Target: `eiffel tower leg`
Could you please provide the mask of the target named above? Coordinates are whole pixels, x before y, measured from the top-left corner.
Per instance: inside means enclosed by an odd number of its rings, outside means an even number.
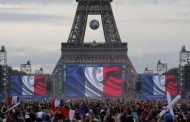
[[[83,43],[84,38],[85,34],[86,26],[88,15],[88,11],[85,9],[81,9],[86,7],[88,2],[86,0],[85,2],[81,1],[78,4],[77,11],[76,9],[76,14],[74,20],[71,30],[68,40],[69,43]]]
[[[111,7],[110,8],[109,10],[105,10],[101,11],[102,22],[105,38],[106,42],[121,42],[121,41],[117,28],[113,14]],[[109,5],[110,7],[110,2]]]

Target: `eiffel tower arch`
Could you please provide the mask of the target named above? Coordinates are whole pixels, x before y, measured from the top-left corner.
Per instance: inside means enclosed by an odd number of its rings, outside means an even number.
[[[52,79],[54,82],[54,97],[63,97],[67,96],[65,92],[68,86],[64,84],[69,84],[67,80],[67,75],[68,75],[66,67],[78,65],[77,66],[89,67],[87,66],[94,67],[115,66],[120,65],[124,75],[122,75],[122,97],[128,97],[131,95],[133,96],[134,91],[133,89],[135,84],[134,83],[136,80],[136,71],[131,62],[129,58],[127,53],[128,49],[127,44],[121,41],[112,10],[111,4],[112,0],[76,0],[78,3],[73,23],[67,43],[61,43],[61,56],[56,65],[52,73]],[[101,17],[103,32],[104,32],[105,42],[99,43],[95,41],[91,42],[84,42],[84,38],[87,24],[88,15],[100,15]],[[131,88],[133,90],[127,90]]]

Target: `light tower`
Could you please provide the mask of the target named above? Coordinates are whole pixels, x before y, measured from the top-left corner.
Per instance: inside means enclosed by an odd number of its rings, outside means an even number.
[[[157,74],[161,75],[162,74],[166,72],[167,72],[167,64],[165,63],[161,63],[160,59],[157,64]]]
[[[3,97],[2,95],[3,99],[5,99],[6,101],[7,97],[7,91],[8,77],[7,61],[7,51],[6,51],[4,46],[1,46],[0,55],[0,81],[2,88],[3,94],[2,92]]]
[[[43,68],[38,69],[40,70],[35,70],[35,74],[38,75],[43,75]]]
[[[153,75],[153,70],[151,70],[146,67],[144,71],[144,74],[147,75]]]
[[[186,46],[182,46],[181,50],[179,54],[179,70],[178,72],[179,78],[178,82],[179,80],[179,89],[178,87],[179,94],[183,94],[181,93],[184,92],[184,94],[188,94],[190,93],[190,88],[188,89],[189,91],[189,93],[185,93],[187,92],[186,87],[184,84],[185,84],[186,80],[184,74],[185,76],[185,67],[188,66],[189,66],[190,62],[190,51],[187,51],[185,47]],[[188,95],[184,95],[186,96]]]
[[[31,74],[31,65],[30,61],[26,61],[28,62],[25,64],[21,64],[20,67],[21,71],[26,73],[27,74]]]

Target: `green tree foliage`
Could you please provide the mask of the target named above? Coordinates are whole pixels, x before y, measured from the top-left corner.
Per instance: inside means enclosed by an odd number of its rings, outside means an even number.
[[[22,71],[19,71],[15,69],[12,69],[12,67],[8,66],[8,71],[9,77],[13,75],[25,75],[26,73]]]
[[[171,69],[170,69],[165,73],[163,74],[168,75],[174,75],[178,76],[178,68],[176,67]]]

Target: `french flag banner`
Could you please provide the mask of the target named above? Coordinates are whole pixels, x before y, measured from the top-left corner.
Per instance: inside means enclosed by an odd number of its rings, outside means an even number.
[[[65,87],[66,98],[67,97],[75,97],[73,98],[80,97],[121,97],[122,95],[122,84],[125,79],[123,72],[123,70],[121,66],[103,66],[105,67],[99,66],[96,67],[92,66],[87,67],[75,66],[67,66],[65,72],[66,70],[66,75],[68,76],[64,77],[66,82]]]
[[[52,107],[59,107],[63,105],[64,101],[63,99],[58,100],[60,99],[53,99],[52,103]]]
[[[31,95],[39,95],[43,96],[46,95],[46,84],[47,82],[45,80],[45,76],[37,75],[27,76],[29,75],[24,76],[20,75],[15,75],[17,76],[11,76],[10,83],[10,96],[14,96]]]
[[[75,110],[66,109],[66,108],[62,106],[62,107],[57,108],[53,107],[51,107],[47,110],[55,112],[58,111],[60,111],[62,115],[66,118],[70,118],[68,119],[73,120],[75,114]]]
[[[177,79],[175,75],[150,75],[152,76],[148,75],[143,75],[141,76],[142,86],[142,97],[143,99],[150,98],[164,98],[166,94],[166,92],[168,92],[172,95],[177,95],[177,82],[176,78]]]
[[[71,121],[74,117],[75,111],[73,110],[67,109],[64,107],[60,107],[59,109],[63,116],[70,119]]]
[[[9,96],[7,100],[8,105],[15,104],[17,104],[19,101],[19,97],[17,96]]]

